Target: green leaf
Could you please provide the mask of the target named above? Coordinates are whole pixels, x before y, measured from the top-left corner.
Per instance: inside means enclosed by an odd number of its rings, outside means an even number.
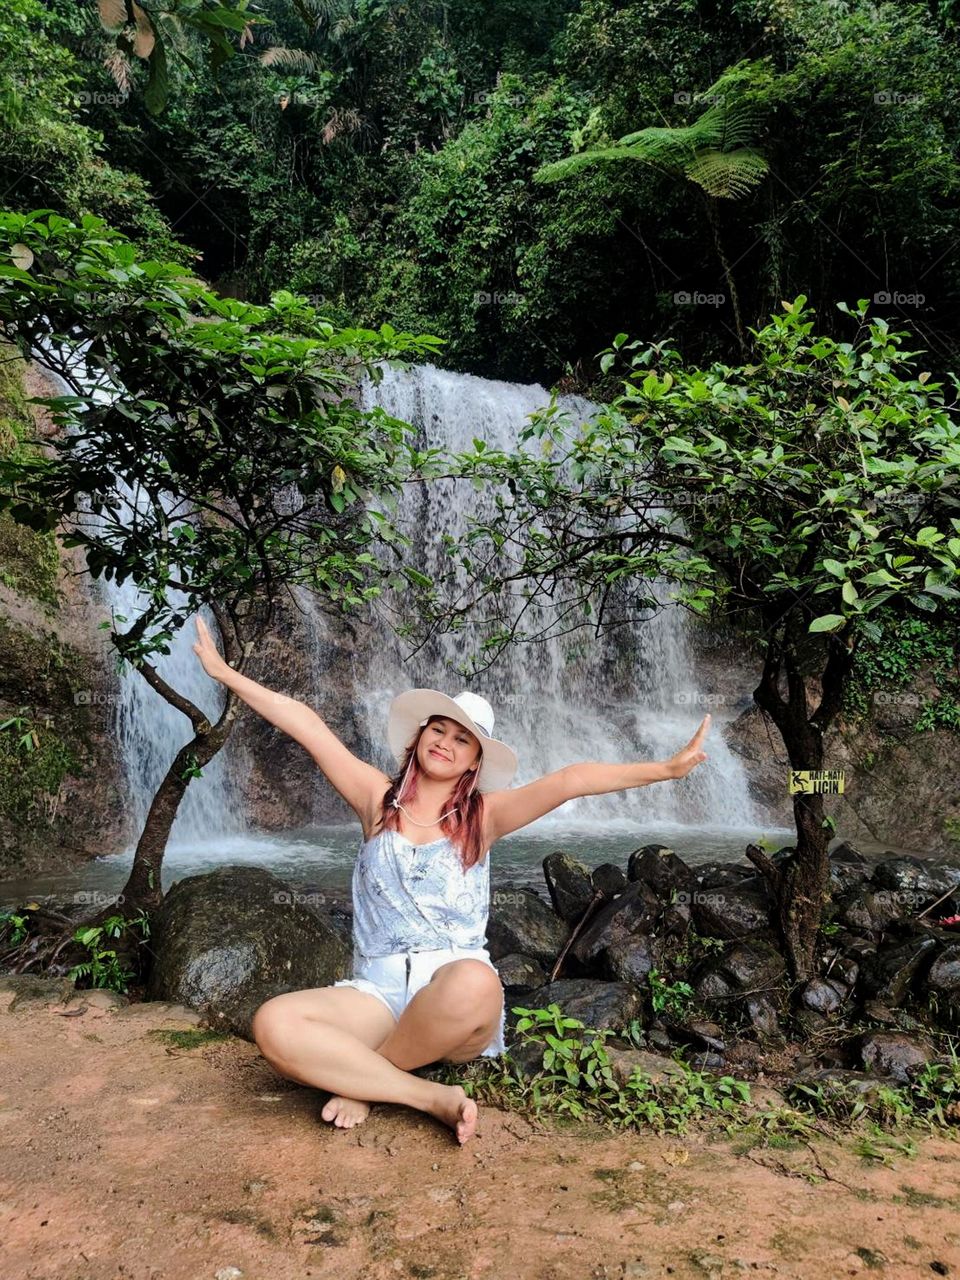
[[[847,624],[847,618],[842,615],[830,614],[824,615],[813,620],[808,627],[808,632],[812,633],[829,632],[833,632],[838,630]]]
[[[843,579],[846,575],[846,566],[834,559],[823,559],[822,565],[825,570],[834,576]]]
[[[668,447],[676,451],[688,453],[696,455],[698,451],[696,447],[688,441],[675,436],[668,436],[664,442],[664,448]]]
[[[144,94],[144,102],[150,114],[157,115],[162,112],[167,102],[169,83],[164,43],[158,31],[157,39],[149,60],[149,78]]]

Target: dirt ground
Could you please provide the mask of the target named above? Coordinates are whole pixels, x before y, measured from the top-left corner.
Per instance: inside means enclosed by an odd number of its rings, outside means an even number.
[[[76,993],[69,1004],[34,1002],[9,1011],[6,991],[0,998],[0,1224],[2,1280],[299,1280],[336,1274],[344,1280],[591,1280],[610,1277],[722,1277],[757,1274],[824,1279],[870,1273],[902,1278],[960,1274],[960,1144],[949,1137],[920,1138],[914,1156],[889,1143],[885,1162],[857,1155],[853,1141],[738,1151],[736,1139],[610,1132],[594,1125],[540,1123],[482,1106],[477,1136],[461,1147],[445,1125],[404,1107],[379,1104],[365,1123],[349,1131],[329,1126],[318,1115],[328,1095],[278,1078],[253,1045],[234,1037],[178,1049],[163,1032],[191,1028],[195,1017],[173,1006],[134,1004],[118,1009],[97,1007],[98,993]]]

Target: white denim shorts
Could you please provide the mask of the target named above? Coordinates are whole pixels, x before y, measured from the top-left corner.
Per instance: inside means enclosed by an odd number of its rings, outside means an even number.
[[[415,994],[430,981],[435,971],[442,965],[456,959],[473,958],[480,960],[497,972],[486,948],[470,949],[454,946],[448,948],[432,950],[409,950],[376,957],[367,957],[354,953],[354,976],[334,982],[333,986],[350,986],[378,997],[397,1019]],[[479,1056],[498,1056],[505,1052],[505,995],[498,1033]]]

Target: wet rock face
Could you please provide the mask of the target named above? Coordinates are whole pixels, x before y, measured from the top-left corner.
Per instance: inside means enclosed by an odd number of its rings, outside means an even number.
[[[588,867],[561,851],[547,855],[543,862],[544,876],[554,911],[563,920],[574,925],[580,920],[593,902],[596,891]]]
[[[585,966],[593,964],[609,968],[610,960],[608,953],[612,948],[622,957],[634,945],[645,946],[656,924],[660,911],[660,903],[655,893],[642,882],[628,884],[624,892],[596,910],[571,947],[572,954],[580,964]]]
[[[511,953],[497,960],[496,967],[505,987],[520,991],[542,986],[547,979],[547,975],[542,965],[532,957],[516,953]]]
[[[858,1050],[860,1060],[864,1068],[879,1075],[891,1078],[900,1083],[908,1083],[913,1073],[934,1057],[934,1051],[930,1043],[918,1037],[901,1032],[869,1032],[862,1037]]]
[[[511,953],[521,953],[537,960],[546,966],[552,965],[570,933],[570,928],[535,891],[527,887],[506,884],[492,892],[487,931],[487,945],[491,959],[496,960]]]
[[[151,944],[155,957],[147,991],[148,998],[172,1001],[200,1011],[210,1025],[252,1039],[250,1028],[255,1011],[264,1001],[279,993],[329,985],[351,974],[352,955],[340,932],[327,920],[300,902],[283,881],[260,868],[225,866],[210,873],[181,880],[171,887],[153,921]]]
[[[914,936],[879,950],[870,964],[865,967],[862,987],[865,994],[891,1007],[901,1004],[912,990],[918,990],[920,980],[931,964],[938,948],[938,940],[929,932],[920,932]]]
[[[952,996],[955,999],[960,997],[960,942],[946,946],[935,959],[926,976],[926,985],[934,991]]]
[[[644,883],[664,902],[669,901],[672,893],[694,890],[697,884],[696,873],[671,849],[662,845],[652,844],[639,849],[630,855],[627,867],[627,881]]]
[[[530,992],[525,1002],[527,1008],[546,1008],[555,1001],[567,1017],[578,1019],[588,1028],[607,1029],[617,1032],[625,1030],[633,1020],[641,1019],[643,1000],[640,992],[629,983],[599,981],[588,979],[558,979],[552,983],[548,983]]]
[[[772,903],[765,885],[758,876],[730,885],[722,885],[712,889],[698,888],[692,892],[689,902],[692,917],[698,932],[703,935],[729,939],[738,939],[748,935],[772,937],[771,909]]]

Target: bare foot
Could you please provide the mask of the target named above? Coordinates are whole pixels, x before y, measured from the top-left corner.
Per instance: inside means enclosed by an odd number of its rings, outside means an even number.
[[[437,1103],[429,1112],[453,1128],[461,1145],[474,1135],[478,1118],[478,1110],[476,1102],[472,1099],[468,1098],[462,1086],[438,1085]]]
[[[332,1123],[337,1127],[350,1128],[364,1121],[370,1113],[370,1106],[368,1102],[334,1094],[322,1108],[321,1115],[324,1120]]]

